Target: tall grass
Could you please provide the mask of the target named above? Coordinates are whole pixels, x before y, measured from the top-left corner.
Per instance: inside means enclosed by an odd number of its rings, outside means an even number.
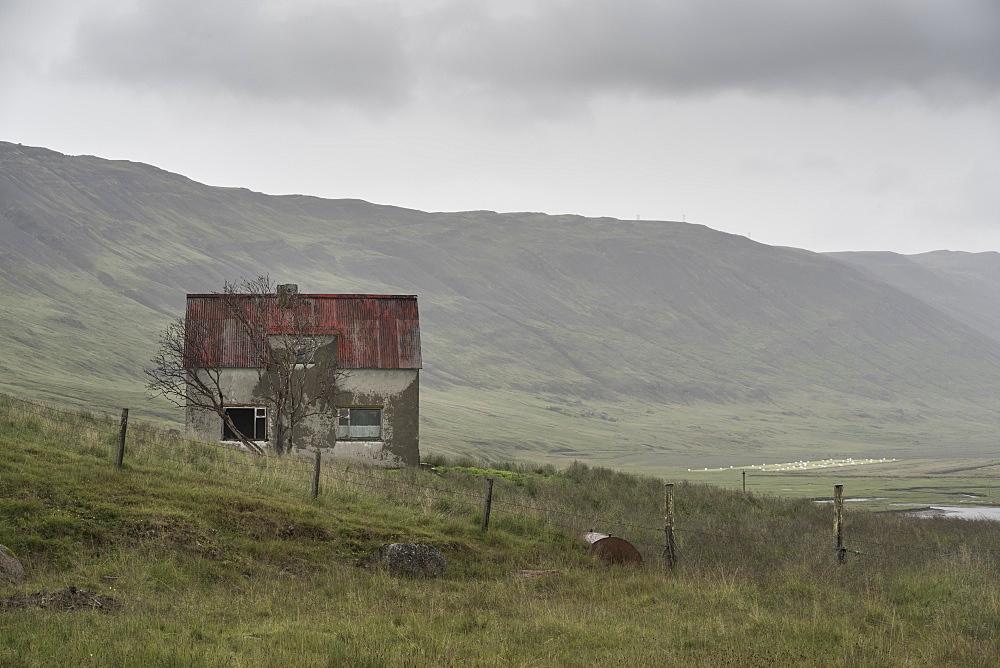
[[[136,423],[130,425],[124,469],[113,467],[119,416],[70,413],[0,396],[0,540],[22,557],[30,577],[25,584],[0,588],[0,596],[75,586],[116,599],[121,608],[111,612],[30,608],[0,611],[0,665],[165,666],[504,665],[993,665],[1000,650],[1000,598],[998,590],[1000,535],[991,524],[848,512],[848,562],[836,563],[830,506],[677,482],[675,493],[680,564],[668,573],[659,559],[664,481],[575,464],[560,471],[544,466],[484,465],[436,458],[439,475],[416,469],[386,471],[324,460],[320,497],[310,498],[312,461],[253,457]],[[361,558],[380,544],[399,540],[422,541],[443,551],[449,572],[436,582],[402,579],[360,568]],[[634,540],[647,559],[642,568],[607,568],[588,558],[580,534],[592,528]],[[490,532],[480,533],[484,475],[496,479]],[[522,569],[557,569],[562,573],[525,580],[516,574]]]

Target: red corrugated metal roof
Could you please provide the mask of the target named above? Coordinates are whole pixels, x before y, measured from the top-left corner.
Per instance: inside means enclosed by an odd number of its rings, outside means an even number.
[[[309,325],[309,335],[336,335],[338,344],[338,366],[345,369],[421,369],[419,321],[416,295],[298,294],[297,311]],[[251,368],[259,364],[249,337],[230,316],[223,300],[228,297],[244,300],[246,308],[256,312],[255,318],[261,318],[268,334],[277,334],[284,331],[283,318],[284,310],[278,308],[277,296],[272,294],[259,298],[248,295],[188,294],[186,318],[188,336],[187,360],[190,366]]]

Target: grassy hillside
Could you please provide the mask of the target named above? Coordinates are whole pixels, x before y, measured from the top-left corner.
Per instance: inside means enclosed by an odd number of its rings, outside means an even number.
[[[707,465],[739,455],[795,458],[892,450],[923,455],[945,451],[973,456],[993,447],[999,409],[992,397],[1000,379],[1000,343],[987,332],[845,263],[809,252],[771,247],[691,224],[489,212],[427,213],[355,201],[294,196],[274,197],[239,189],[212,188],[143,164],[63,155],[47,150],[0,143],[0,388],[24,396],[106,409],[121,405],[176,422],[178,411],[144,401],[140,377],[162,327],[182,309],[184,293],[218,290],[224,279],[267,273],[278,282],[296,282],[306,292],[418,293],[423,337],[422,441],[426,450],[491,459],[523,458],[562,464],[578,459],[628,468]]]
[[[936,251],[917,255],[907,256],[886,252],[853,252],[831,253],[831,257],[862,269],[880,280],[920,299],[996,340],[1000,340],[1000,252],[973,253],[949,251]]]
[[[497,479],[490,532],[479,532],[483,471],[449,461],[440,476],[418,471],[374,471],[326,466],[319,498],[309,498],[309,464],[292,460],[249,460],[214,446],[190,443],[141,423],[132,425],[124,469],[115,469],[110,454],[118,426],[115,417],[60,412],[0,396],[0,540],[24,560],[28,581],[18,586],[0,581],[0,665],[366,666],[796,665],[991,666],[999,650],[998,534],[980,524],[847,512],[848,561],[836,564],[827,506],[687,484],[676,486],[679,566],[667,574],[656,557],[662,499],[661,481],[576,464],[560,472],[542,466],[486,471]],[[440,549],[449,561],[446,575],[437,581],[398,578],[359,566],[361,558],[383,542],[416,540]],[[588,558],[578,532],[585,527],[625,533],[646,553],[645,566],[608,568]],[[527,578],[522,569],[560,571]]]

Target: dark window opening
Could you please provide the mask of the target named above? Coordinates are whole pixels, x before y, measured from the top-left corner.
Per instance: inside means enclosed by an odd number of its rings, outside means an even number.
[[[381,416],[382,410],[378,408],[339,408],[338,413],[338,431],[337,438],[343,440],[377,440],[381,438]]]
[[[267,441],[267,409],[262,407],[247,407],[245,408],[227,408],[226,413],[236,428],[247,440],[256,441]],[[227,422],[223,420],[223,441],[239,441],[240,439]]]

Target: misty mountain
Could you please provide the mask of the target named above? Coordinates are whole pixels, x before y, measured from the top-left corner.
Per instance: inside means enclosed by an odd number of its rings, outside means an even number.
[[[645,402],[652,406],[795,406],[830,416],[836,407],[877,406],[891,412],[936,411],[940,419],[954,404],[991,416],[991,394],[1000,382],[1000,255],[936,253],[908,257],[891,254],[822,254],[769,246],[688,223],[491,212],[429,213],[353,200],[329,200],[299,195],[271,196],[240,189],[212,187],[150,166],[0,143],[0,345],[0,389],[78,402],[85,396],[140,397],[141,369],[152,355],[159,329],[182,312],[185,293],[219,290],[224,280],[268,274],[276,283],[297,282],[303,292],[415,293],[420,297],[425,387],[459,405],[470,389],[500,398],[545,397],[552,401]]]
[[[907,256],[889,252],[851,252],[829,253],[832,257],[862,269],[878,279],[929,304],[994,339],[1000,340],[1000,252],[973,253],[950,251],[935,251],[927,253]]]

